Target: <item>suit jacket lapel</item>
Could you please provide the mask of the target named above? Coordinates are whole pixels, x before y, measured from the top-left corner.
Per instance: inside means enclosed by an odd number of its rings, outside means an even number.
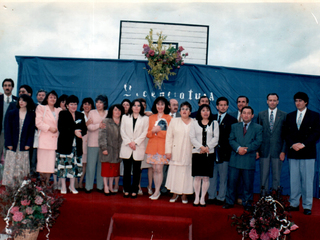
[[[282,114],[278,109],[277,112],[275,116],[275,119],[273,127],[274,129],[279,122],[280,120],[280,118],[282,115]]]

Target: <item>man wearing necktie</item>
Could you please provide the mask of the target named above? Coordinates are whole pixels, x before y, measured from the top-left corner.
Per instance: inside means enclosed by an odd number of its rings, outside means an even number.
[[[16,101],[17,99],[18,98],[12,95],[12,91],[14,87],[14,82],[13,80],[8,78],[3,80],[2,85],[4,93],[3,95],[0,95],[0,121],[2,125],[2,126],[0,129],[0,159],[1,157],[3,152],[4,142],[4,123],[5,115],[9,106],[12,101]]]
[[[170,113],[169,114],[172,118],[181,117],[181,116],[178,110],[179,108],[178,101],[175,99],[170,99],[169,104]]]
[[[209,179],[210,185],[208,191],[209,197],[207,203],[210,204],[223,205],[225,198],[227,188],[228,166],[231,154],[232,149],[229,143],[229,137],[231,130],[231,124],[237,123],[237,119],[228,114],[227,111],[229,106],[229,102],[227,98],[223,97],[219,97],[216,102],[216,107],[218,111],[218,114],[214,114],[214,120],[217,120],[219,125],[219,141],[217,147],[215,148],[216,156],[215,163],[214,161],[213,177]],[[220,183],[219,186],[219,191],[217,194],[218,186],[218,178]]]
[[[316,144],[320,136],[320,118],[319,113],[313,111],[307,108],[309,102],[309,98],[307,94],[303,92],[299,92],[294,95],[295,107],[296,105],[297,110],[288,114],[286,120],[286,143],[288,150],[291,194],[289,199],[290,205],[287,210],[292,211],[299,211],[300,197],[302,197],[302,205],[305,215],[311,215],[311,211],[313,202],[313,185],[315,169],[315,161],[317,153],[316,150]]]
[[[262,126],[252,121],[254,114],[253,109],[249,106],[244,106],[241,111],[241,117],[243,122],[236,123],[231,126],[231,131],[229,141],[232,151],[229,163],[228,172],[228,181],[226,198],[226,202],[223,208],[228,209],[233,207],[236,199],[236,190],[237,184],[241,178],[242,179],[243,185],[243,205],[245,210],[249,210],[252,204],[253,198],[253,185],[255,168],[256,152],[259,148],[262,142]]]
[[[286,113],[278,109],[277,107],[279,103],[279,96],[275,93],[271,93],[267,95],[267,100],[268,110],[263,111],[258,114],[258,122],[263,128],[263,139],[262,144],[257,154],[257,159],[260,158],[260,180],[261,194],[264,195],[270,192],[269,184],[270,166],[271,164],[272,174],[272,181],[271,188],[277,190],[280,185],[280,178],[281,174],[282,164],[285,158],[285,151],[284,128],[286,117]]]

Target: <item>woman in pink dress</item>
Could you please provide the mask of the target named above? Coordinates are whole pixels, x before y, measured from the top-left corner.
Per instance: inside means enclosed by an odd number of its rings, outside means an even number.
[[[59,113],[61,110],[61,108],[55,108],[54,106],[58,98],[57,93],[53,90],[47,94],[41,105],[36,108],[36,126],[40,132],[39,137],[39,144],[37,154],[37,160],[38,158],[37,166],[37,170],[45,180],[48,185],[50,176],[53,172],[54,174],[56,153],[55,152],[57,148],[58,131],[57,126]]]

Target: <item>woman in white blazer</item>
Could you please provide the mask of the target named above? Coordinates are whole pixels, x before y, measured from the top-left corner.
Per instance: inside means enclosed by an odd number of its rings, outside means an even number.
[[[190,132],[190,136],[191,142],[193,146],[192,153],[192,175],[194,178],[194,182],[195,200],[193,204],[195,206],[199,206],[204,207],[206,206],[205,199],[206,194],[209,187],[209,178],[213,178],[213,170],[215,158],[214,148],[218,144],[219,136],[219,124],[213,120],[213,116],[209,105],[204,104],[199,107],[197,114],[196,120],[192,122]],[[201,189],[201,199],[199,199],[200,195],[200,187]]]
[[[165,149],[166,156],[169,160],[169,168],[165,186],[173,194],[172,199],[171,197],[170,202],[174,202],[178,199],[179,195],[182,195],[182,203],[187,204],[188,202],[186,194],[193,194],[193,178],[191,173],[192,146],[189,135],[192,120],[190,116],[192,108],[189,102],[183,102],[180,106],[180,111],[181,117],[175,118],[172,119],[167,131]]]
[[[136,198],[139,188],[141,162],[144,158],[145,152],[145,139],[147,134],[149,123],[149,118],[144,115],[144,109],[142,103],[136,99],[131,104],[130,110],[128,115],[123,115],[121,123],[120,133],[123,140],[120,151],[120,156],[123,160],[124,166],[123,185],[124,189],[124,197],[129,197],[130,192],[132,198]],[[133,181],[131,185],[131,170],[133,167]]]

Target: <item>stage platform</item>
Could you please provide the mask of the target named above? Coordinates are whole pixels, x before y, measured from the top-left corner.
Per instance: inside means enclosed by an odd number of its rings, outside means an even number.
[[[235,227],[231,227],[231,221],[229,217],[233,214],[241,215],[244,208],[236,204],[235,208],[226,210],[222,206],[210,205],[203,207],[195,207],[192,205],[193,199],[190,197],[188,204],[182,204],[181,199],[174,203],[169,203],[170,195],[160,196],[159,200],[153,201],[149,199],[145,188],[144,195],[140,196],[136,199],[124,198],[121,193],[111,196],[106,196],[102,193],[95,191],[89,194],[82,192],[75,194],[69,193],[64,195],[65,201],[61,208],[61,213],[51,231],[50,236],[50,240],[106,240],[107,238],[111,217],[115,214],[132,214],[153,216],[150,220],[149,228],[152,222],[157,223],[157,216],[162,217],[166,217],[187,218],[192,220],[192,240],[198,240],[241,239],[241,235],[237,234]],[[301,206],[300,212],[292,212],[292,219],[300,228],[292,233],[289,239],[295,240],[302,239],[319,239],[320,233],[320,200],[314,198],[314,204],[311,217],[304,215]],[[141,226],[138,227],[134,224],[126,225],[124,231],[141,231]],[[46,231],[40,232],[38,240],[44,240]],[[171,227],[162,231],[174,231]],[[0,227],[4,229],[4,222],[2,221]],[[255,199],[258,200],[258,195],[255,195]]]

